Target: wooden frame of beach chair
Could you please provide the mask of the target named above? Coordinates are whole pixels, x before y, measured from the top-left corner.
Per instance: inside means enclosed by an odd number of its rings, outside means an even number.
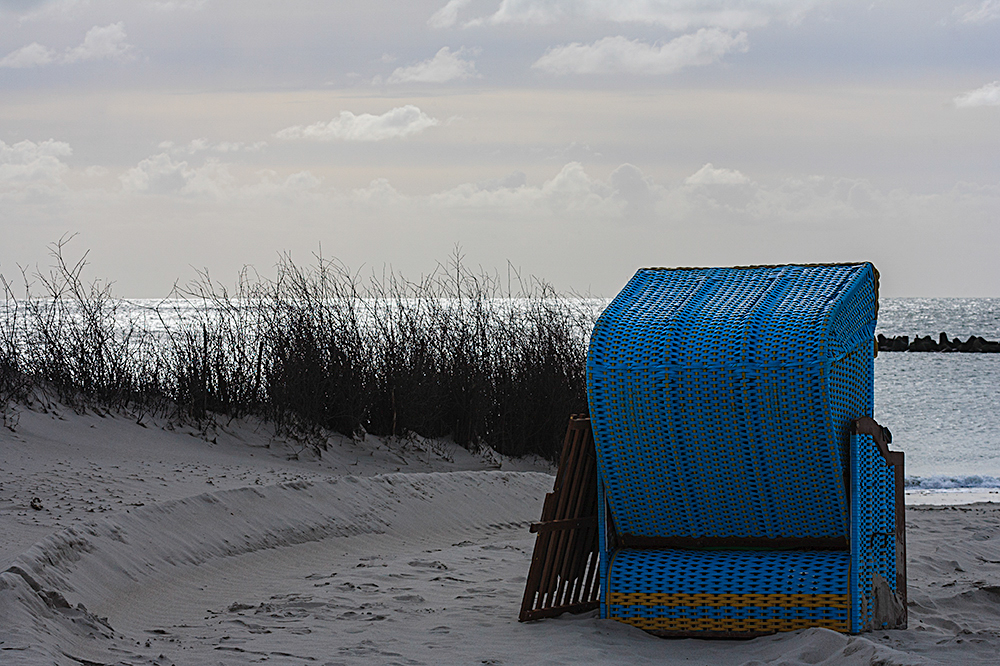
[[[525,621],[557,616],[565,612],[580,613],[599,608],[599,556],[596,457],[589,417],[574,414],[569,420],[553,491],[546,495],[540,521],[532,524],[531,531],[537,535],[519,619]]]
[[[588,359],[588,391],[598,465],[598,509],[602,615],[663,635],[740,637],[816,626],[852,633],[874,629],[906,627],[905,537],[902,504],[903,454],[888,451],[882,428],[873,422],[873,360],[879,274],[870,263],[859,264],[766,266],[706,269],[641,269],[604,312],[594,328]]]

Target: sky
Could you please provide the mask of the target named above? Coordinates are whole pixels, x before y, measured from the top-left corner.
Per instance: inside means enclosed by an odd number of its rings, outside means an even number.
[[[64,252],[73,261],[88,253],[87,277],[112,281],[119,297],[160,298],[207,270],[212,278],[231,285],[244,265],[268,276],[283,253],[307,266],[320,254],[363,276],[391,270],[416,280],[460,252],[467,269],[538,277],[564,292],[613,297],[639,267],[873,261],[886,296],[1000,296],[1000,0],[574,0],[397,0],[276,2],[259,0],[0,0],[0,272],[10,283],[49,269],[51,244],[68,237]]]

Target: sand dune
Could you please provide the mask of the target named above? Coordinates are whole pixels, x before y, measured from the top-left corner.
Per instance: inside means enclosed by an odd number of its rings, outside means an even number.
[[[996,663],[1000,645],[1000,507],[992,504],[909,507],[910,629],[851,637],[817,629],[743,641],[660,640],[592,613],[519,625],[515,620],[534,539],[527,531],[553,481],[544,464],[478,456],[437,441],[334,440],[321,459],[251,423],[237,422],[200,433],[152,422],[143,428],[124,418],[24,410],[17,432],[0,435],[4,465],[0,485],[0,664],[385,664],[490,663],[845,664]],[[34,496],[43,503],[40,511],[28,507]]]

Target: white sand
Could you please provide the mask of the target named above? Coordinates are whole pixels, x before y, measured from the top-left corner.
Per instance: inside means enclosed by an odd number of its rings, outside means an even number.
[[[553,480],[545,463],[481,457],[442,442],[334,439],[321,459],[243,420],[202,433],[145,419],[146,428],[126,416],[79,415],[63,408],[45,412],[22,410],[16,432],[0,430],[0,664],[522,664],[632,663],[639,664],[996,664],[1000,655],[1000,505],[909,506],[910,629],[851,637],[817,629],[745,641],[661,640],[592,613],[524,624],[516,621],[534,538],[527,530]],[[29,508],[36,496],[43,509]]]

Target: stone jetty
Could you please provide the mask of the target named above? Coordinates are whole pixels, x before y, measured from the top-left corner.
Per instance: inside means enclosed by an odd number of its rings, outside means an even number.
[[[953,339],[949,338],[946,332],[941,332],[936,342],[931,336],[915,337],[911,340],[909,336],[903,336],[887,337],[881,334],[877,335],[878,351],[883,352],[895,352],[899,351],[920,352],[955,352],[978,353],[1000,353],[1000,342],[987,340],[978,336],[970,336],[967,340],[963,341],[957,337]]]

